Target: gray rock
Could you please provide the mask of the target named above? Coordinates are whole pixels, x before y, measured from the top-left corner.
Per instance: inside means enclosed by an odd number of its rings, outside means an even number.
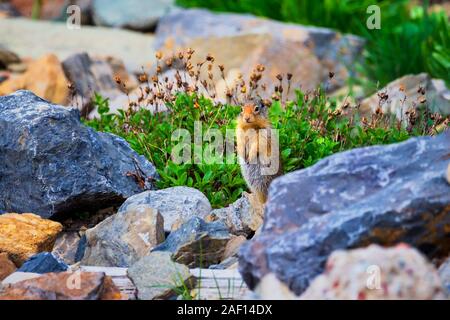
[[[33,256],[26,261],[24,263],[16,272],[26,272],[42,274],[49,273],[54,273],[67,271],[70,268],[67,264],[60,260],[54,255],[48,252],[42,252]]]
[[[116,0],[93,0],[92,8],[94,24],[119,28],[130,28],[130,29],[146,31],[154,28],[160,18],[168,12],[173,6],[174,0],[130,0],[126,1]]]
[[[297,294],[303,293],[313,278],[322,273],[327,258],[333,250],[362,247],[372,243],[388,245],[404,242],[416,247],[430,258],[448,255],[450,187],[445,180],[445,172],[449,162],[450,130],[436,137],[424,137],[412,138],[405,142],[391,145],[360,148],[331,156],[306,169],[293,172],[274,180],[269,191],[269,200],[266,208],[264,225],[261,234],[244,244],[240,251],[240,271],[250,288],[254,288],[265,274],[273,272]]]
[[[82,265],[114,267],[128,267],[141,258],[147,255],[150,249],[164,241],[165,237],[163,226],[164,222],[162,216],[157,210],[141,205],[128,206],[127,211],[120,211],[116,214],[106,219],[93,228],[86,231],[86,248],[83,259],[81,261]]]
[[[171,254],[166,252],[153,252],[141,259],[128,269],[128,275],[132,280],[138,291],[138,298],[142,300],[167,299],[171,298],[177,295],[176,288],[193,288],[195,285],[195,277],[193,277],[186,266],[176,263],[171,260]]]
[[[308,40],[312,41],[315,45],[314,49],[320,58],[336,54],[335,49],[332,52],[326,51],[334,48],[337,43],[333,42],[338,33],[330,29],[310,26],[305,26],[297,24],[280,22],[247,14],[223,13],[216,13],[203,9],[175,9],[163,17],[158,24],[156,32],[155,47],[160,49],[169,38],[174,46],[182,46],[188,43],[193,39],[198,38],[221,37],[232,37],[247,34],[270,34],[279,37],[292,37],[308,35],[307,39],[300,37],[297,40],[301,41]],[[341,38],[342,43],[349,42],[358,46],[348,48],[346,49],[360,51],[364,43],[360,37],[349,35],[345,35]]]
[[[71,98],[71,103],[79,109],[83,117],[88,117],[94,107],[92,100],[94,96],[94,92],[100,94],[102,97],[111,99],[122,95],[122,91],[118,89],[117,85],[114,81],[115,73],[110,65],[106,61],[98,59],[93,59],[86,53],[80,53],[69,57],[62,62],[64,72],[67,78],[73,86],[74,94]]]
[[[138,205],[144,205],[151,208],[157,209],[164,218],[164,229],[167,233],[171,231],[175,223],[180,225],[192,217],[197,217],[204,218],[210,213],[212,209],[209,201],[204,194],[194,188],[186,187],[173,187],[160,190],[154,190],[141,193],[127,199],[119,209],[119,213],[128,211],[130,207]]]
[[[441,265],[438,270],[439,276],[442,281],[444,287],[446,291],[448,296],[450,297],[450,258],[449,256]]]
[[[109,133],[99,133],[81,123],[78,110],[52,104],[38,97],[31,92],[20,90],[11,95],[0,97],[0,139],[0,213],[11,212],[31,212],[46,218],[59,214],[65,214],[80,210],[102,208],[119,204],[132,195],[153,187],[152,181],[158,177],[153,165],[133,151],[123,139]],[[145,185],[140,184],[126,173],[137,172],[145,179]]]
[[[438,79],[432,79],[427,73],[422,73],[415,75],[406,75],[389,83],[388,85],[369,97],[361,101],[359,112],[368,117],[380,106],[384,113],[396,115],[398,120],[408,120],[407,113],[410,109],[416,109],[421,106],[427,106],[431,111],[446,115],[450,115],[450,91],[446,86],[444,80]],[[387,95],[387,99],[380,101],[380,94],[383,93]]]
[[[251,207],[249,200],[245,195],[236,201],[232,204],[225,208],[215,209],[211,211],[210,215],[211,219],[218,219],[224,222],[229,228],[231,233],[237,235],[242,235],[247,237],[256,231],[255,227],[257,224],[255,220],[255,216]]]
[[[154,248],[153,251],[162,251],[171,252],[173,260],[186,265],[192,268],[199,267],[205,268],[211,265],[219,263],[222,259],[224,255],[226,245],[231,237],[225,224],[219,221],[215,222],[207,223],[203,220],[197,217],[193,217],[178,229],[170,233],[165,242]]]

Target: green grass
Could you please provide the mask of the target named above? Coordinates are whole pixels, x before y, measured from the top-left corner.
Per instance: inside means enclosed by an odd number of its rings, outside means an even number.
[[[450,43],[449,39],[450,29],[448,19],[443,12],[439,13],[427,14],[427,7],[428,1],[424,1],[422,6],[414,6],[405,0],[319,0],[315,1],[307,0],[233,0],[218,0],[214,1],[204,0],[176,0],[179,5],[187,7],[202,7],[217,11],[226,11],[244,13],[249,13],[274,19],[308,25],[312,25],[336,29],[341,32],[359,35],[368,40],[364,56],[364,60],[359,70],[365,78],[364,84],[367,91],[374,92],[377,86],[383,86],[401,76],[413,73],[427,72],[434,78],[442,78],[450,85]],[[381,10],[381,30],[367,30],[366,21],[369,16],[366,12],[368,5],[377,4]]]

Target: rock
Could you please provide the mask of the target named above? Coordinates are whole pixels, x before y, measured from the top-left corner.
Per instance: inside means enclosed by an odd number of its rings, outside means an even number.
[[[211,265],[207,268],[210,269],[218,270],[233,269],[237,269],[238,263],[238,257],[236,256],[232,256],[223,260],[218,264]]]
[[[0,69],[6,69],[7,66],[14,63],[18,63],[21,61],[19,57],[13,52],[7,49],[0,46]]]
[[[87,239],[85,233],[81,238],[77,249],[75,255],[75,262],[77,262],[81,261],[84,257],[87,245]]]
[[[146,31],[154,29],[159,19],[168,12],[172,8],[174,1],[172,0],[149,0],[145,1],[137,0],[130,0],[126,2],[118,0],[93,0],[92,11],[93,9],[93,21],[98,25],[120,28],[128,28],[136,30]]]
[[[62,224],[48,220],[45,220],[38,216],[33,214],[21,214],[9,213],[0,215],[0,252],[6,252],[11,260],[19,267],[30,257],[37,253],[45,251],[51,251],[57,236],[62,231]]]
[[[70,82],[73,86],[74,94],[72,97],[72,105],[75,105],[81,112],[82,116],[86,117],[90,114],[94,107],[93,102],[95,92],[99,94],[103,97],[111,99],[123,94],[114,81],[116,75],[112,67],[107,61],[99,59],[92,60],[87,53],[81,53],[71,56],[62,62],[63,67],[65,74]]]
[[[122,81],[122,85],[116,85],[118,89],[125,93],[130,93],[133,89],[137,88],[139,84],[136,76],[129,73],[122,59],[110,56],[104,57],[95,57],[94,61],[106,63],[112,70],[112,74],[119,77]]]
[[[8,254],[5,252],[0,252],[0,282],[1,282],[7,277],[14,272],[15,272],[16,268],[15,264],[10,260],[9,259]]]
[[[226,67],[231,69],[236,68],[242,69],[244,78],[248,78],[256,64],[263,63],[266,67],[265,74],[269,76],[272,84],[278,82],[274,77],[279,74],[293,73],[292,88],[296,88],[300,83],[305,90],[315,89],[318,84],[327,82],[326,89],[331,91],[345,84],[345,80],[354,71],[346,67],[355,63],[365,43],[361,38],[350,35],[341,35],[329,29],[304,26],[273,21],[248,15],[232,14],[227,13],[217,14],[201,9],[190,9],[188,10],[175,10],[162,18],[159,23],[156,34],[155,47],[169,53],[184,48],[190,47],[195,49],[198,55],[195,59],[203,60],[207,53],[211,53],[219,63],[226,63]],[[332,81],[328,81],[329,71],[334,71],[335,77]],[[220,78],[217,73],[216,79]]]
[[[180,186],[158,190],[147,191],[136,195],[127,199],[119,209],[119,213],[128,211],[129,207],[133,207],[139,205],[143,205],[158,210],[164,219],[164,229],[166,232],[170,232],[174,223],[184,223],[192,217],[197,217],[204,218],[210,213],[212,209],[208,199],[203,193],[193,188]]]
[[[0,136],[0,208],[0,212],[32,212],[46,218],[59,214],[67,214],[86,209],[104,208],[119,204],[132,195],[153,187],[152,181],[158,177],[153,165],[133,151],[123,139],[109,133],[99,133],[81,123],[78,110],[51,104],[28,91],[19,91],[8,96],[0,97],[0,131],[8,134]],[[129,173],[137,173],[142,179],[138,180]]]
[[[193,217],[182,225],[180,228],[170,233],[165,242],[154,248],[153,251],[162,251],[171,252],[173,261],[184,264],[192,268],[199,267],[205,268],[213,264],[219,263],[223,257],[226,245],[231,237],[225,224],[221,221],[208,223],[198,217]]]
[[[432,112],[437,112],[443,115],[450,115],[450,91],[445,85],[444,80],[433,79],[425,73],[415,75],[406,75],[388,84],[387,86],[371,96],[361,101],[360,111],[363,115],[367,116],[373,113],[380,105],[384,113],[395,114],[399,120],[408,118],[406,112],[410,109],[415,109],[426,104]],[[386,94],[388,99],[380,100],[379,94]]]
[[[232,236],[229,241],[226,245],[224,252],[223,257],[224,260],[238,255],[239,249],[247,240],[246,237],[242,236]]]
[[[0,300],[120,300],[121,296],[120,292],[115,286],[110,278],[103,273],[83,272],[63,272],[59,273],[49,273],[33,279],[26,280],[5,286],[0,293]]]
[[[68,82],[65,76],[58,58],[52,54],[48,54],[30,64],[26,72],[14,78],[9,79],[0,84],[0,95],[5,95],[10,94],[18,90],[23,89],[29,90],[41,97],[54,103],[61,104],[67,103],[68,95]]]
[[[128,275],[136,286],[138,291],[138,298],[142,300],[168,299],[177,295],[175,289],[185,287],[191,290],[195,285],[195,277],[193,277],[186,266],[176,263],[172,261],[170,253],[164,252],[153,252],[141,259],[130,268],[128,270]]]
[[[243,243],[244,243],[248,240],[243,236],[236,236],[232,235],[225,247],[222,259],[219,264],[211,265],[207,268],[212,269],[220,269],[218,270],[228,269],[236,267],[237,269],[238,260],[238,256],[239,250]]]
[[[43,275],[41,274],[25,272],[15,272],[11,274],[1,282],[1,285],[15,284],[16,283],[27,280],[37,278]],[[0,293],[1,291],[1,286],[0,288]]]
[[[254,211],[251,206],[247,194],[244,194],[244,196],[240,198],[232,204],[225,208],[223,208],[212,210],[208,218],[213,221],[218,220],[224,221],[229,228],[231,233],[237,235],[242,235],[246,237],[250,236],[256,231],[260,224],[260,220],[258,215]]]
[[[165,240],[164,227],[164,220],[158,210],[142,205],[129,206],[127,211],[120,211],[115,215],[108,218],[92,229],[86,230],[87,247],[82,261],[82,265],[115,267],[128,267],[143,257],[146,256],[151,249]]]
[[[446,158],[450,149],[450,131],[435,137],[419,137],[397,144],[359,148],[333,155],[306,169],[293,172],[274,180],[270,188],[262,233],[240,247],[240,271],[249,287],[253,289],[265,274],[272,272],[297,294],[303,293],[313,278],[323,272],[326,260],[333,250],[362,247],[374,243],[388,246],[401,242],[405,242],[417,248],[431,259],[448,255],[450,248],[448,240],[450,221],[450,186],[446,183],[443,173],[448,164]]]
[[[80,243],[81,238],[78,232],[62,232],[57,238],[54,245],[52,252],[55,256],[66,263],[70,265],[76,263],[82,259],[77,260],[77,253]]]
[[[18,272],[28,272],[42,274],[56,272],[54,273],[67,271],[69,267],[68,265],[61,261],[51,253],[47,252],[43,252],[35,255],[28,259],[18,270]]]
[[[9,19],[0,19],[0,38],[3,45],[21,57],[29,57],[36,59],[50,53],[55,54],[61,62],[76,53],[87,52],[91,57],[100,56],[109,56],[118,58],[124,61],[125,65],[130,72],[142,72],[142,67],[148,68],[156,62],[153,44],[154,39],[153,35],[130,31],[100,27],[82,26],[82,30],[74,30],[67,28],[66,23],[58,23],[46,21],[38,21],[21,18],[11,18]]]
[[[400,246],[393,248],[383,248],[377,245],[372,245],[366,248],[347,251],[339,250],[332,253],[327,262],[324,274],[317,277],[301,297],[301,299],[313,300],[324,299],[331,300],[397,300],[401,299],[412,300],[432,300],[445,298],[441,282],[438,274],[434,267],[415,249],[404,246]]]
[[[448,296],[450,297],[450,257],[446,259],[439,268],[438,270],[440,278],[446,291]]]

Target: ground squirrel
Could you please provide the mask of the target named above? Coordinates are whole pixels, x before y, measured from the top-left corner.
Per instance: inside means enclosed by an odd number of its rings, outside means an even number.
[[[242,107],[242,111],[238,117],[236,133],[237,139],[237,152],[243,176],[248,186],[258,202],[262,206],[266,201],[269,186],[273,179],[282,174],[282,169],[279,152],[278,144],[278,140],[274,141],[275,137],[272,131],[272,126],[268,118],[268,107],[261,102],[247,104]]]

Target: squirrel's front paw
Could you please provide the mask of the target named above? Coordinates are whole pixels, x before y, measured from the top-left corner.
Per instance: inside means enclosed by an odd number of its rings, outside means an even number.
[[[247,155],[246,159],[246,163],[249,164],[257,164],[258,152],[257,148],[250,148],[250,149]]]

